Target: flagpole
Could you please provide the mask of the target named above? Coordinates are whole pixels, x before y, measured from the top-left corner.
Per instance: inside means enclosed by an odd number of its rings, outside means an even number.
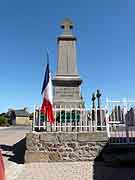
[[[48,66],[49,64],[49,54],[47,49],[46,53],[47,61]]]

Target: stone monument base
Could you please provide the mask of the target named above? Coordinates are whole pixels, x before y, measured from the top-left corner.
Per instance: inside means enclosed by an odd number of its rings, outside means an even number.
[[[90,161],[95,159],[100,153],[103,149],[107,142],[107,136],[106,132],[101,132],[77,133],[59,133],[35,132],[31,132],[26,134],[26,145],[25,162],[48,162],[69,161]]]

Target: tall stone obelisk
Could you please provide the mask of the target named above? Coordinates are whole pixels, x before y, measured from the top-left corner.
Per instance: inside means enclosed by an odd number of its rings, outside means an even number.
[[[82,82],[82,80],[81,80],[77,70],[76,55],[76,38],[73,34],[72,32],[73,24],[71,20],[67,19],[65,19],[61,24],[61,28],[64,29],[63,33],[57,38],[58,48],[58,54],[57,71],[55,76],[52,82],[53,82],[53,91],[54,99],[53,97],[54,106],[55,104],[58,108],[61,104],[61,106],[74,106],[78,107],[83,105],[83,100],[80,91],[80,86]]]

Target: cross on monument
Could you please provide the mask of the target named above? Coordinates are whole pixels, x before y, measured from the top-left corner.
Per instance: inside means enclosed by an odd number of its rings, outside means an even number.
[[[93,104],[92,108],[95,109],[95,103],[96,97],[94,92],[92,95],[92,100]]]
[[[102,107],[101,106],[101,94],[99,89],[97,89],[97,94],[96,94],[98,101],[98,108]]]
[[[61,24],[61,28],[65,29],[63,30],[67,32],[67,31],[71,31],[69,30],[73,28],[73,24],[71,20],[69,19],[65,19]]]

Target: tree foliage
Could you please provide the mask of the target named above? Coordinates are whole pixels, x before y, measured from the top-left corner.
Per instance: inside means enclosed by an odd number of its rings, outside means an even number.
[[[8,125],[8,118],[3,115],[0,115],[0,126]]]

